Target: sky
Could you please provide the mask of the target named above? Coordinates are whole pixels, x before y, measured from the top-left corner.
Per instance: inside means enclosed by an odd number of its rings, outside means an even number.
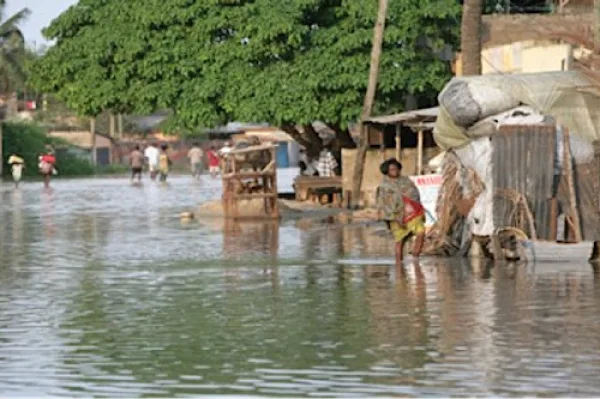
[[[7,7],[5,11],[5,18],[24,8],[29,8],[32,12],[28,20],[20,26],[24,34],[28,44],[38,46],[48,43],[43,37],[41,31],[44,27],[48,26],[51,21],[71,5],[77,3],[77,0],[7,0]]]

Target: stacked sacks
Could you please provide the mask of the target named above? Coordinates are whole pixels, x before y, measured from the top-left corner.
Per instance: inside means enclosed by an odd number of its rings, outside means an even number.
[[[560,124],[590,143],[600,138],[600,96],[590,90],[591,84],[583,75],[576,72],[562,72],[504,75],[490,75],[454,78],[447,84],[438,97],[440,110],[434,131],[434,136],[437,143],[444,150],[461,147],[467,144],[473,136],[469,131],[477,124],[489,118],[514,110],[523,105],[529,106],[538,114],[552,117]]]
[[[458,126],[464,128],[468,128],[483,119],[500,113],[519,106],[519,101],[512,97],[510,93],[495,85],[499,83],[492,80],[484,81],[472,80],[454,79],[443,89],[438,98],[440,104],[450,116],[453,122]]]
[[[501,125],[514,125],[555,124],[567,127],[573,133],[569,135],[572,155],[576,165],[589,163],[593,157],[591,142],[600,138],[600,96],[584,91],[589,90],[590,84],[584,77],[575,72],[555,72],[549,73],[514,75],[491,75],[454,78],[439,95],[440,110],[434,133],[435,140],[441,148],[455,155],[462,171],[474,171],[483,184],[483,190],[476,195],[465,222],[467,230],[476,235],[489,236],[494,233],[492,180],[491,169],[492,150],[490,138]],[[462,188],[463,196],[467,199],[473,180],[467,173],[456,173],[456,181]],[[562,154],[563,132],[558,128],[556,154]],[[556,174],[561,173],[563,158],[557,155]],[[446,198],[451,204],[456,199]],[[437,232],[443,234],[452,232]]]

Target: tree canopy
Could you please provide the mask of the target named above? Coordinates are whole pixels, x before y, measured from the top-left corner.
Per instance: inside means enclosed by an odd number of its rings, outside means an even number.
[[[13,15],[5,16],[6,0],[0,0],[0,92],[7,93],[22,88],[25,83],[25,78],[24,65],[28,55],[24,43],[24,38],[17,26],[29,16],[30,12],[26,7]]]
[[[212,126],[234,120],[266,122],[276,125],[305,125],[321,119],[338,131],[344,130],[359,117],[367,82],[373,28],[377,12],[377,1],[325,0],[80,0],[78,4],[65,11],[43,33],[57,43],[33,65],[31,82],[41,91],[54,92],[74,110],[83,115],[95,115],[106,109],[122,112],[148,113],[160,109],[172,109],[171,127],[192,129]],[[400,111],[408,94],[431,101],[450,76],[449,63],[440,56],[448,47],[456,45],[460,23],[460,4],[454,0],[405,0],[392,2],[389,9],[376,103],[376,112]]]

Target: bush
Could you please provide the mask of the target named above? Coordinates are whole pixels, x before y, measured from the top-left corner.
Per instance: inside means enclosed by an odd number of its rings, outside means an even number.
[[[102,175],[110,175],[127,174],[130,172],[130,168],[126,165],[122,164],[111,164],[109,165],[101,166],[97,167],[96,173]]]
[[[45,150],[45,145],[49,144],[55,147],[67,148],[71,146],[63,140],[48,137],[44,129],[37,125],[32,123],[4,123],[2,126],[2,137],[3,159],[0,161],[5,164],[11,154],[15,154],[23,158],[25,163],[24,175],[30,177],[39,176],[38,166],[38,158]],[[59,172],[59,176],[86,176],[94,174],[94,169],[90,161],[71,154],[67,151],[59,151],[57,154],[57,168]],[[10,176],[11,172],[8,166],[4,168],[4,176]]]

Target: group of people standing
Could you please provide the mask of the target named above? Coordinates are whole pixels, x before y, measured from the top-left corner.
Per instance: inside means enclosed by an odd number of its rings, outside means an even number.
[[[143,171],[146,166],[152,180],[156,180],[157,175],[160,182],[166,182],[170,170],[172,165],[172,161],[168,154],[169,146],[165,143],[158,146],[154,143],[150,143],[142,152],[141,148],[138,144],[130,154],[131,178],[132,181],[141,181]],[[187,153],[187,158],[189,159],[192,176],[196,179],[200,179],[205,170],[205,164],[208,164],[209,172],[213,178],[217,177],[220,172],[220,167],[221,157],[233,149],[228,141],[218,152],[215,145],[211,145],[209,149],[205,152],[201,147],[199,143],[194,143]]]
[[[140,182],[141,181],[143,169],[146,164],[152,180],[156,180],[157,176],[159,177],[159,181],[166,182],[167,180],[172,162],[168,154],[168,146],[165,142],[158,146],[153,143],[152,143],[145,148],[143,154],[139,145],[137,145],[130,155],[131,175],[131,180]]]
[[[320,152],[317,158],[310,160],[305,148],[300,148],[299,161],[299,166],[301,175],[306,176],[310,176],[331,177],[339,175],[339,164],[333,154],[330,146],[326,145]]]

